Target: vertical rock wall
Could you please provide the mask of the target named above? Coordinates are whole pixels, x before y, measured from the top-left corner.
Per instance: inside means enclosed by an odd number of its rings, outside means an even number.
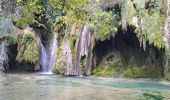
[[[165,71],[165,76],[170,79],[170,0],[167,0],[167,17],[164,29],[165,34],[164,37],[166,51],[167,59],[165,69],[164,73]]]
[[[61,41],[58,51],[57,55],[56,66],[54,72],[58,73],[56,74],[73,75],[79,75],[77,76],[84,75],[90,75],[91,73],[91,38],[91,32],[90,27],[86,26],[87,25],[82,25],[81,28],[76,27],[75,29],[71,29],[75,27],[71,27],[71,28],[66,30],[66,33],[64,38],[63,41]]]
[[[89,27],[85,25],[83,28],[81,33],[80,33],[78,46],[77,53],[77,75],[85,74],[86,75],[90,75],[91,73],[91,59],[90,52],[91,38],[91,34],[90,27]]]

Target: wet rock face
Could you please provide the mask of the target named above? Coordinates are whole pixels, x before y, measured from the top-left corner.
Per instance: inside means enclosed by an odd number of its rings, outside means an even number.
[[[72,53],[70,47],[70,40],[68,40],[70,39],[66,40],[64,47],[64,53],[66,61],[66,65],[65,68],[66,66],[65,71],[65,75],[74,75],[75,73],[73,67],[72,61],[73,57],[72,59]]]
[[[90,75],[91,73],[91,57],[90,53],[91,35],[90,27],[86,26],[84,26],[78,34],[75,33],[74,35],[69,33],[67,33],[67,36],[66,36],[64,41],[62,41],[61,45],[58,50],[57,56],[56,65],[54,72],[66,75],[82,75],[80,74],[86,75]]]
[[[2,41],[2,43],[0,45],[0,71],[4,71],[6,69],[5,65],[8,66],[8,60],[9,62],[8,57],[8,52],[7,54],[8,50],[7,45],[7,41],[6,40]]]
[[[83,73],[86,75],[90,75],[91,73],[91,60],[90,53],[91,37],[91,32],[89,27],[88,26],[84,26],[84,27],[81,33],[80,34],[78,46],[77,51],[77,75],[81,75]],[[81,74],[81,71],[85,71],[83,72]]]
[[[170,39],[169,41],[170,35],[170,0],[167,0],[167,17],[164,29],[165,34],[164,37],[165,45],[168,50],[170,47]]]
[[[170,80],[170,0],[167,0],[167,17],[164,29],[165,34],[164,35],[165,48],[166,48],[167,59],[164,72],[165,72],[165,75],[166,79]]]
[[[17,46],[18,53],[16,58],[18,62],[23,63],[23,62],[27,63],[31,63],[36,66],[34,67],[36,71],[37,70],[40,69],[39,62],[39,58],[40,54],[39,52],[40,50],[38,40],[36,36],[36,33],[29,29],[27,29],[23,30],[20,34],[19,32],[17,40],[18,48]]]

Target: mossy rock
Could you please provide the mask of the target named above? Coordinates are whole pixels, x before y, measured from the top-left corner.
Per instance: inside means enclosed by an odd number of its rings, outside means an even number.
[[[166,72],[165,75],[165,79],[170,81],[170,72]]]
[[[107,68],[104,67],[106,66],[101,66],[101,65],[97,67],[93,70],[93,75],[96,76],[107,77],[111,77],[115,74],[121,70],[121,67],[118,67],[110,66]]]
[[[54,66],[53,72],[57,74],[63,74],[64,76],[66,63],[65,55],[63,53],[63,45],[61,45],[58,49],[56,61],[55,68]]]
[[[25,29],[23,34],[21,33],[18,34],[18,41],[17,39],[18,47],[18,51],[17,60],[20,62],[24,62],[22,61],[33,63],[31,64],[36,64],[38,63],[40,58],[38,57],[40,57],[40,53],[39,42],[36,36],[36,32],[35,34],[34,32],[27,29]]]
[[[123,71],[123,73],[124,77],[131,78],[161,78],[162,76],[162,74],[161,73],[157,73],[147,69],[142,69],[141,67],[139,68],[135,67],[137,68],[133,67],[135,68],[128,68]]]

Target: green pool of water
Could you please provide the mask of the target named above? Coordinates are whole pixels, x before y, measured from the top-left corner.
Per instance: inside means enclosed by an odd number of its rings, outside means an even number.
[[[170,100],[170,84],[168,83],[158,81],[154,81],[148,80],[149,81],[139,80],[127,80],[109,79],[105,78],[87,77],[63,77],[54,75],[34,74],[11,74],[7,75],[6,80],[7,84],[6,85],[2,84],[0,84],[0,100]]]

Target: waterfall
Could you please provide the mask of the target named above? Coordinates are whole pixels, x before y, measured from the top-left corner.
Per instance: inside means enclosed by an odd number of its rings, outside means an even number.
[[[58,35],[54,34],[50,41],[49,48],[45,48],[43,44],[41,39],[37,36],[37,39],[39,43],[40,49],[40,63],[42,71],[45,72],[52,73],[52,70],[55,64],[57,49],[57,36]],[[27,25],[26,30],[31,31],[33,31],[33,29]]]
[[[40,64],[42,68],[43,73],[44,72],[47,72],[51,73],[53,68],[55,64],[57,49],[57,36],[55,35],[54,34],[50,42],[49,49],[45,48],[40,39],[39,40],[41,52]]]
[[[43,45],[41,41],[40,40],[40,44],[41,54],[40,62],[42,69],[42,71],[47,71],[47,59],[48,61],[47,51]]]
[[[52,72],[53,66],[54,68],[56,58],[57,48],[57,38],[56,34],[55,34],[50,42],[50,48],[49,52],[50,50],[49,57],[49,61],[48,68],[48,72]]]
[[[80,76],[81,74],[81,60],[84,55],[87,59],[86,58],[85,73],[86,75],[90,75],[91,73],[91,61],[90,50],[91,46],[90,48],[91,44],[91,34],[90,27],[89,27],[85,25],[82,30],[80,34],[79,39],[77,51],[77,75]]]

